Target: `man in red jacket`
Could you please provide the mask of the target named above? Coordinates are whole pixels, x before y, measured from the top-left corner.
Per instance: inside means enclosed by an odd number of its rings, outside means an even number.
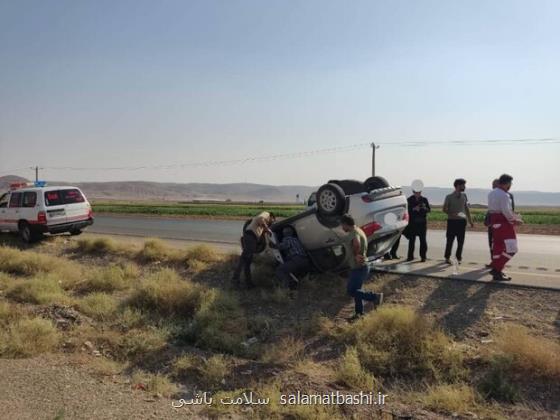
[[[513,177],[504,173],[498,180],[498,187],[491,192],[488,197],[488,210],[490,218],[490,227],[492,230],[492,254],[491,273],[495,281],[508,281],[512,279],[503,272],[505,266],[518,251],[518,245],[514,226],[520,225],[523,223],[520,216],[513,211],[511,197],[508,192],[511,188]]]

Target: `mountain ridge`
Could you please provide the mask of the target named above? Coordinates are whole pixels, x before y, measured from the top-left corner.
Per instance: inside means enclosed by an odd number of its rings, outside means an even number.
[[[203,200],[214,201],[232,201],[259,202],[296,203],[296,196],[300,203],[309,196],[312,192],[317,190],[318,186],[290,185],[272,185],[253,183],[170,183],[147,181],[72,182],[61,181],[50,181],[50,185],[73,185],[79,187],[92,200],[104,200],[183,201]],[[520,191],[513,191],[517,205],[534,206],[560,206],[560,192]],[[425,187],[423,194],[435,205],[442,204],[446,194],[452,193],[452,188],[434,187]],[[475,188],[468,188],[466,192],[471,204],[486,204],[486,199],[489,189]],[[12,175],[0,177],[0,192],[8,189],[11,183],[29,181],[24,178]],[[411,188],[404,186],[403,190],[407,196],[411,194]]]

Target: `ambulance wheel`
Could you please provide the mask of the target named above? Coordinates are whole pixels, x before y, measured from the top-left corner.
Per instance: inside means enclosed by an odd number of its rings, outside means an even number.
[[[344,211],[346,205],[344,192],[339,185],[333,183],[329,183],[320,187],[317,193],[317,206],[319,213],[323,216],[332,216],[341,215]]]
[[[22,241],[27,244],[30,244],[36,241],[37,241],[38,237],[37,233],[32,230],[30,225],[27,222],[23,221],[19,223],[18,230],[19,235]]]

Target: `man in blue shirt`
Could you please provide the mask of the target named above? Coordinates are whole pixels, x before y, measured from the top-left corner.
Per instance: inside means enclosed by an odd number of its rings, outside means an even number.
[[[279,265],[276,271],[276,277],[280,283],[288,286],[291,290],[295,290],[298,285],[298,281],[296,275],[303,275],[310,271],[311,267],[311,263],[303,246],[299,240],[295,235],[294,229],[290,226],[285,226],[282,231],[282,241],[276,245],[271,243],[270,246],[278,249],[282,252],[285,262]]]

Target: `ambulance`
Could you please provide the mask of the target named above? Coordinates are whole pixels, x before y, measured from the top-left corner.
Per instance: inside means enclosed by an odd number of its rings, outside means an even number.
[[[43,180],[33,183],[18,183],[10,185],[10,190],[0,196],[0,231],[17,233],[25,243],[31,243],[41,238],[43,234],[50,234],[69,233],[73,235],[79,235],[87,227],[93,224],[94,220],[92,209],[90,204],[83,193],[79,188],[70,186],[48,186]]]

